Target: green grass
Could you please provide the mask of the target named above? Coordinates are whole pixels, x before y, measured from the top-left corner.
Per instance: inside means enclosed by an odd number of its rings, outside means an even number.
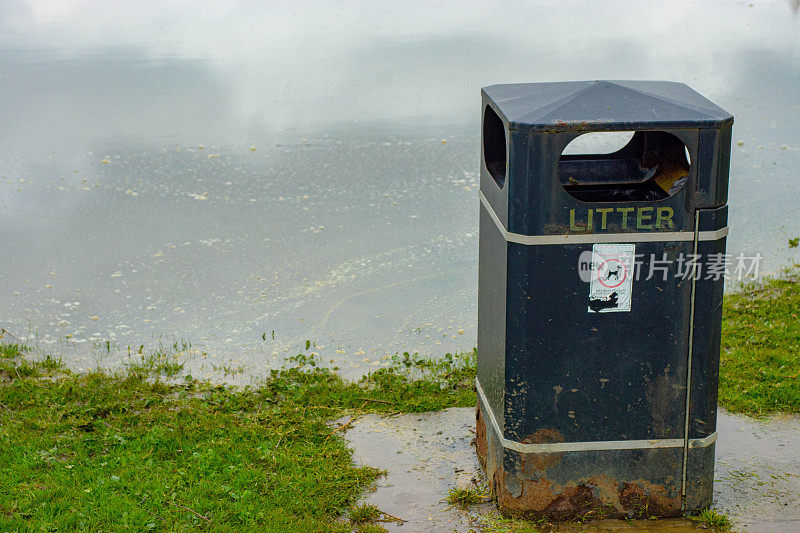
[[[729,517],[713,509],[706,509],[694,516],[690,517],[690,519],[698,524],[716,529],[718,531],[729,531],[733,524]]]
[[[362,524],[376,520],[381,517],[381,512],[377,506],[369,504],[357,504],[350,509],[348,513],[348,517],[353,524]]]
[[[174,385],[163,380],[173,369],[160,363],[161,356],[148,358],[118,374],[102,373],[72,374],[50,357],[36,360],[19,345],[0,346],[0,531],[45,530],[110,530],[173,531],[178,530],[349,531],[353,528],[342,518],[363,490],[381,473],[376,469],[353,465],[350,452],[330,421],[346,413],[422,411],[474,404],[474,353],[446,357],[431,363],[408,355],[395,359],[394,364],[353,383],[343,381],[334,371],[319,367],[314,359],[303,355],[297,367],[273,371],[259,386],[239,389],[193,380]],[[377,528],[358,526],[365,531]]]
[[[469,487],[462,488],[454,487],[449,490],[447,498],[447,502],[452,505],[464,509],[466,509],[472,506],[489,501],[490,497],[489,491],[485,489],[481,489],[476,486],[467,486]]]
[[[517,518],[504,517],[498,513],[492,513],[484,517],[484,530],[488,533],[540,533],[546,531],[553,531],[556,526],[544,519],[534,520],[528,520]]]
[[[155,374],[169,378],[176,376],[182,371],[191,348],[191,344],[187,340],[174,341],[171,347],[165,347],[161,342],[154,350],[146,352],[142,344],[134,354],[128,347],[128,359],[125,367],[130,373],[147,374]]]
[[[743,287],[740,291],[725,296],[720,372],[719,403],[730,411],[756,415],[777,412],[800,413],[800,311],[800,267],[796,266],[776,277],[766,279],[760,283]]]

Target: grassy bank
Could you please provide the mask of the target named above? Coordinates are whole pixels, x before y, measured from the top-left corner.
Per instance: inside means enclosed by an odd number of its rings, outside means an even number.
[[[31,362],[18,345],[0,346],[0,530],[189,530],[350,531],[353,527],[340,518],[363,490],[380,474],[376,469],[352,465],[350,453],[329,422],[345,413],[419,411],[473,403],[474,354],[445,358],[433,364],[406,358],[355,383],[346,383],[332,371],[317,367],[314,360],[302,358],[300,367],[274,372],[256,388],[237,389],[191,380],[169,385],[156,374],[158,360],[117,373],[72,374],[50,357]]]
[[[776,412],[800,413],[800,317],[800,267],[796,266],[777,277],[766,279],[761,283],[747,286],[732,294],[726,295],[723,312],[723,325],[719,393],[719,403],[730,411],[751,414],[764,414]]]

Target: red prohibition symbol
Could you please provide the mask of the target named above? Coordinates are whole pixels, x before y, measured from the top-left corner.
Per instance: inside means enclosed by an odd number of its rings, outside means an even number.
[[[598,270],[598,280],[600,284],[607,288],[615,288],[620,286],[625,280],[627,276],[627,270],[623,262],[616,258],[607,258],[600,266]],[[603,274],[605,271],[605,280]]]

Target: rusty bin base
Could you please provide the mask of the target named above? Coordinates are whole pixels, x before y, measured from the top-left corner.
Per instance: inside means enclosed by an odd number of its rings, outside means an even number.
[[[476,413],[476,450],[500,512],[505,515],[560,520],[579,518],[615,518],[674,517],[705,508],[711,504],[713,473],[713,445],[700,451],[694,462],[708,464],[704,457],[710,453],[710,471],[703,471],[701,476],[690,477],[692,494],[684,503],[681,496],[682,448],[662,448],[574,451],[547,453],[525,453],[505,447],[492,422],[488,423],[480,397]],[[563,441],[555,430],[543,430],[526,439],[522,443],[551,443]]]

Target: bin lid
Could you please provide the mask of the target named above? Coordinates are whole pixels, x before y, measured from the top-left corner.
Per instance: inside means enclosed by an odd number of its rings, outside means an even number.
[[[536,131],[605,131],[654,128],[718,128],[734,121],[731,115],[683,83],[663,81],[581,81],[575,82],[532,83],[494,85],[483,88],[484,94],[494,103],[496,111],[506,119],[509,129]]]

